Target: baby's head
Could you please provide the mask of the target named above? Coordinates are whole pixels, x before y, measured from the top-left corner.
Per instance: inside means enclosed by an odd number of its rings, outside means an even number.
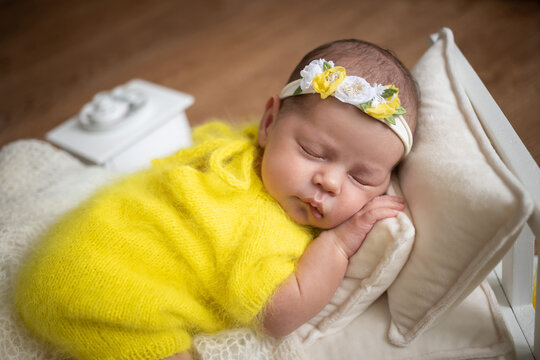
[[[332,228],[342,223],[363,208],[366,203],[385,192],[389,184],[392,170],[407,153],[412,145],[412,136],[416,122],[418,96],[415,84],[408,70],[391,53],[372,44],[356,40],[342,40],[323,45],[310,52],[300,61],[280,95],[273,96],[267,103],[259,128],[259,144],[264,149],[261,168],[262,180],[269,193],[274,197],[293,220],[300,224],[326,229]]]

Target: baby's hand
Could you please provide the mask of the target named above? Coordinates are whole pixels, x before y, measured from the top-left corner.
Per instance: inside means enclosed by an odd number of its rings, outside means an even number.
[[[356,253],[371,230],[377,221],[387,218],[396,217],[400,211],[404,210],[404,200],[399,197],[387,195],[383,195],[374,198],[370,201],[359,211],[346,221],[335,228],[327,231],[334,232],[336,244],[342,249],[345,255],[349,258]]]

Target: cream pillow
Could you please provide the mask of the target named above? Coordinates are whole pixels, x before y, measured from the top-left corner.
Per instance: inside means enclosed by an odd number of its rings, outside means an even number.
[[[328,305],[316,316],[297,330],[294,335],[300,337],[300,341],[307,345],[320,338],[341,330],[362,313],[376,300],[381,296],[395,279],[407,260],[413,245],[415,233],[408,209],[406,209],[395,218],[386,219],[377,223],[368,235],[358,252],[352,256],[344,279]],[[397,179],[394,175],[387,193],[391,195],[402,196]]]
[[[457,50],[450,29],[443,29],[438,40],[432,45],[412,70],[421,91],[421,98],[418,123],[413,150],[400,167],[399,176],[401,186],[408,203],[417,231],[415,243],[410,258],[395,281],[388,290],[388,303],[391,316],[389,339],[393,344],[403,346],[411,342],[415,337],[429,328],[450,308],[460,302],[478,286],[511,246],[532,210],[532,204],[515,178],[502,162],[489,142],[461,84],[456,80],[454,55]]]

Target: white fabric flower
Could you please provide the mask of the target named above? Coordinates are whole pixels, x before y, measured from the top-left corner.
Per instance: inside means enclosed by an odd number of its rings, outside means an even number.
[[[389,87],[387,86],[375,83],[373,86],[374,91],[374,95],[371,107],[376,107],[379,103],[385,104],[392,101],[387,101],[383,96],[382,98],[382,93]],[[393,96],[392,99],[390,100],[393,100]]]
[[[343,82],[338,86],[334,94],[334,96],[340,100],[340,101],[354,105],[359,105],[367,102],[373,98],[375,94],[375,90],[364,78],[356,76],[347,76]]]
[[[310,64],[305,67],[300,73],[302,79],[300,85],[301,89],[304,91],[312,89],[313,78],[320,73],[324,72],[324,63],[327,62],[332,67],[334,67],[334,63],[331,61],[327,61],[323,59],[318,59],[310,62]]]

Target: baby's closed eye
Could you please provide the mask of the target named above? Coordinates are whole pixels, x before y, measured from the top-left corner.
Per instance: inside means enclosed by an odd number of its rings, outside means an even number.
[[[349,178],[355,183],[362,186],[371,186],[362,176],[354,174],[348,174]]]
[[[311,146],[299,143],[299,146],[302,152],[309,157],[322,160],[325,160],[326,158],[323,152]]]

